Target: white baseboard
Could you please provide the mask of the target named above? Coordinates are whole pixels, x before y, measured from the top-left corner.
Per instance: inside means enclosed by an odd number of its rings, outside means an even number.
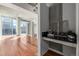
[[[62,55],[65,55],[63,53],[57,50],[51,48],[47,48],[50,50]]]

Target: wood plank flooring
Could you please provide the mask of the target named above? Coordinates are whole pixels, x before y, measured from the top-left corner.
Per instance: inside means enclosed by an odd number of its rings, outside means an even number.
[[[37,46],[36,46],[36,42],[35,42],[36,40],[35,41],[34,40],[32,40],[32,38],[30,39],[30,37],[27,37],[27,36],[2,36],[2,37],[0,37],[0,56],[34,56],[37,55]],[[34,43],[31,43],[31,40],[33,42],[34,41]],[[34,46],[33,44],[35,44]],[[33,39],[34,39],[34,38]]]
[[[50,50],[49,50],[42,56],[63,56],[59,54]]]

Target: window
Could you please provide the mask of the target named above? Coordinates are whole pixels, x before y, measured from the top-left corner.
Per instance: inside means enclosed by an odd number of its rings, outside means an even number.
[[[29,22],[28,21],[21,20],[19,19],[19,22],[18,25],[17,25],[17,20],[15,18],[12,18],[13,17],[1,16],[1,27],[2,28],[1,31],[2,31],[0,35],[16,35],[17,32],[16,31],[17,28],[19,27],[19,29],[20,31],[19,32],[20,34],[29,34]],[[18,26],[18,27],[15,26]],[[18,26],[19,25],[19,26]]]
[[[9,17],[3,16],[1,17],[2,19],[2,35],[12,35],[16,34],[16,19]]]
[[[29,30],[29,22],[27,21],[20,20],[20,34],[28,34]]]

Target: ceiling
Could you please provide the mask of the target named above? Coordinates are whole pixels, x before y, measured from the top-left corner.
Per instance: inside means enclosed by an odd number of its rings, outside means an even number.
[[[37,13],[37,8],[38,10],[37,3],[12,3],[22,8],[29,10],[29,11]]]
[[[38,14],[38,10],[37,12],[38,8],[38,3],[12,3],[20,7],[28,10],[37,14]],[[51,7],[54,3],[45,3],[47,7]]]
[[[34,19],[38,14],[36,14],[35,12],[31,12],[31,10],[29,11],[29,9],[33,8],[33,6],[30,5],[30,4],[27,4],[27,3],[25,4],[25,3],[21,3],[19,4],[19,3],[18,4],[13,4],[13,3],[2,3],[2,4],[0,4],[0,8],[1,8],[0,11],[1,11],[1,9],[3,9],[3,11],[5,11],[6,13],[10,13],[10,9],[12,13],[11,15],[16,16],[18,15],[18,17],[21,17],[25,19],[30,19],[31,20]],[[14,15],[15,13],[16,15]],[[30,8],[29,8],[30,7]],[[25,8],[25,9],[24,8]],[[28,8],[29,8],[29,9]],[[8,11],[9,11],[9,12]],[[12,11],[13,11],[13,12]]]

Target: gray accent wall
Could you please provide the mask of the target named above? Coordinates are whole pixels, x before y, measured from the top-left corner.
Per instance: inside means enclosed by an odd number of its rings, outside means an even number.
[[[62,4],[60,3],[54,3],[49,9],[49,27],[52,31],[61,32],[62,32]]]
[[[63,18],[62,16],[64,22],[64,20],[67,20],[69,24],[68,27],[69,29],[67,30],[73,30],[71,31],[76,32],[76,4],[74,3],[63,3],[63,12],[62,10],[63,14]]]
[[[63,28],[66,29],[64,31],[72,30],[72,31],[76,33],[76,4],[74,3],[63,3],[63,12],[62,10],[63,14],[63,19],[62,17],[63,21],[64,21],[68,24],[65,24]],[[69,56],[75,56],[76,54],[76,49],[71,47],[65,46],[63,46],[63,51],[64,55]]]

